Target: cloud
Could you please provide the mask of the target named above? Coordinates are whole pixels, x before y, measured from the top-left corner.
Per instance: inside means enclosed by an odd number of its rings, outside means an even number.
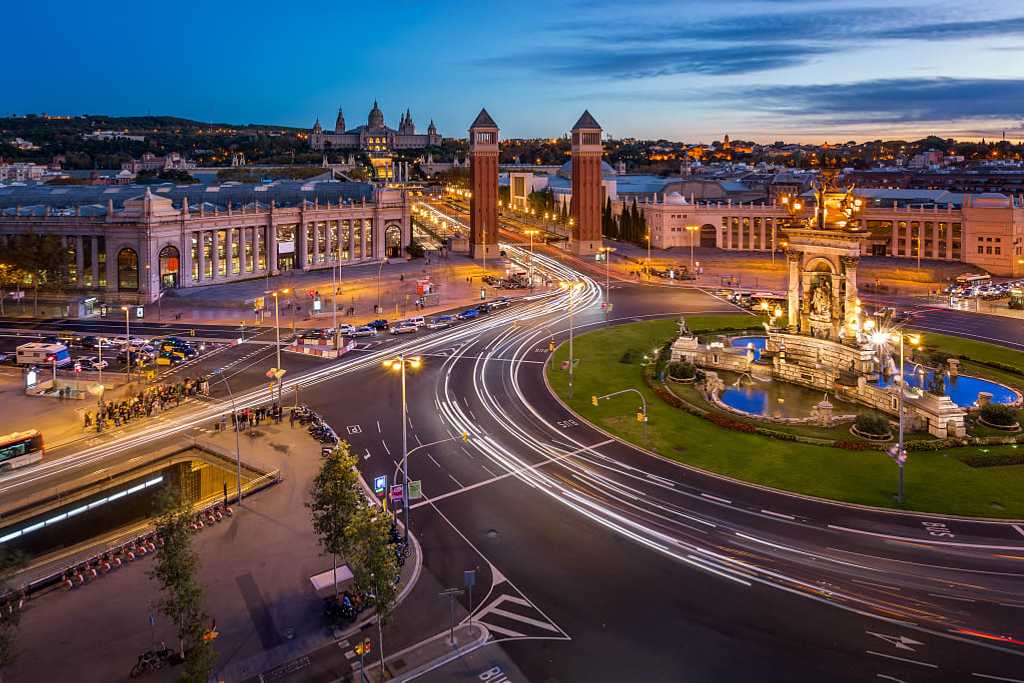
[[[682,74],[727,75],[753,73],[804,64],[817,55],[831,51],[823,47],[799,46],[752,45],[741,50],[732,47],[714,48],[664,48],[646,47],[633,49],[601,50],[553,50],[546,52],[535,51],[528,54],[485,59],[485,65],[513,68],[521,67],[554,75],[573,77],[591,77],[627,79],[649,78]]]
[[[977,119],[1019,119],[1024,113],[1024,79],[918,78],[884,79],[830,85],[796,85],[749,88],[740,93],[722,93],[723,97],[763,113],[834,125],[891,124],[954,121]]]
[[[872,35],[880,39],[914,40],[983,38],[1024,35],[1024,16],[994,20],[947,22],[897,27],[875,31]]]

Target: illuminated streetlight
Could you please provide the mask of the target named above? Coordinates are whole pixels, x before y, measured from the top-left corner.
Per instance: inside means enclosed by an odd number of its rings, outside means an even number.
[[[407,414],[406,368],[419,369],[422,365],[422,360],[420,356],[407,357],[403,354],[394,359],[384,361],[384,367],[401,373],[401,384],[402,396],[401,400],[402,416],[402,449],[403,457],[402,461],[403,481],[404,539],[408,541],[409,527],[409,516],[410,502],[408,498],[409,494],[407,432],[408,419]]]
[[[569,294],[569,372],[568,393],[570,400],[573,396],[574,362],[574,336],[573,319],[575,292],[583,287],[584,283],[580,281],[564,281],[559,284],[561,289],[568,290]]]

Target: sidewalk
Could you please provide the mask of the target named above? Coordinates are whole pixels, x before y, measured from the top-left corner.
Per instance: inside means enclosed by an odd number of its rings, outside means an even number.
[[[467,654],[482,646],[487,640],[489,633],[483,625],[469,622],[458,625],[454,630],[454,643],[451,637],[452,631],[447,630],[408,648],[386,657],[385,662],[386,676],[382,676],[379,663],[372,666],[367,660],[366,677],[375,683],[387,680],[396,683],[412,680],[430,671]],[[355,671],[359,671],[358,666],[353,666]],[[357,673],[356,680],[360,680]]]
[[[194,539],[200,558],[199,579],[204,588],[204,607],[221,632],[215,646],[219,654],[216,674],[226,681],[236,681],[257,675],[336,640],[324,627],[321,602],[309,579],[331,568],[331,557],[321,555],[305,505],[312,479],[320,466],[320,445],[300,427],[291,428],[286,420],[280,425],[260,425],[255,436],[240,434],[242,462],[262,470],[280,469],[281,483],[244,500],[230,519],[202,530]],[[6,681],[45,680],[108,681],[125,679],[138,653],[161,641],[175,642],[173,625],[154,608],[159,589],[147,576],[152,562],[146,558],[70,592],[56,592],[31,601],[24,614],[18,638],[20,654]],[[218,453],[235,456],[235,433],[202,429],[196,432],[197,443]],[[400,595],[406,594],[417,578],[422,556],[415,545],[403,569]],[[174,668],[150,676],[153,681],[172,681],[180,671]],[[54,643],[60,643],[61,657],[52,657]]]

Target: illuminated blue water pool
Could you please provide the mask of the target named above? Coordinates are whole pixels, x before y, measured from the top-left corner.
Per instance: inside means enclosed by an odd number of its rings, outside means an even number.
[[[1012,404],[1016,399],[1016,393],[1007,386],[981,378],[963,375],[952,378],[945,372],[943,378],[945,393],[958,405],[966,408],[974,405],[980,392],[991,392],[993,403]],[[907,385],[917,388],[927,387],[931,381],[934,371],[912,362],[906,362],[905,367]],[[893,377],[879,379],[876,384],[883,387],[892,386],[897,383]]]
[[[766,347],[767,341],[767,337],[761,336],[743,336],[730,339],[730,345],[735,348],[749,348],[754,352],[754,361],[760,361],[761,353]]]

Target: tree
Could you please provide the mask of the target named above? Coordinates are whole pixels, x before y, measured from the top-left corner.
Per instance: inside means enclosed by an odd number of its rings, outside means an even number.
[[[15,574],[22,569],[25,563],[25,558],[21,553],[4,550],[0,550],[0,681],[4,669],[14,662],[16,655],[15,645],[17,628],[20,622],[20,594],[10,585]]]
[[[353,572],[355,586],[360,592],[374,595],[374,605],[377,615],[380,646],[381,671],[385,670],[382,637],[382,626],[394,608],[397,597],[400,570],[394,548],[389,541],[392,520],[388,514],[376,505],[363,505],[356,510],[345,529],[348,540],[346,559]]]
[[[367,505],[361,492],[356,458],[350,454],[347,442],[341,442],[323,461],[320,471],[314,479],[309,504],[313,529],[323,551],[332,555],[334,563],[334,584],[336,598],[339,592],[336,574],[338,554],[348,558],[350,538],[345,532],[357,511]]]
[[[16,246],[0,253],[0,266],[15,273],[23,273],[31,282],[34,290],[33,315],[38,317],[38,293],[40,284],[44,282],[55,285],[58,290],[63,283],[63,275],[69,261],[68,253],[59,236],[28,233],[17,238]]]
[[[185,683],[207,683],[217,657],[211,642],[204,638],[205,632],[203,624],[208,617],[202,609],[203,591],[197,579],[199,559],[192,545],[190,520],[192,516],[191,506],[185,501],[180,489],[166,489],[157,502],[159,515],[156,527],[157,534],[163,539],[163,545],[158,551],[154,567],[148,575],[161,583],[163,594],[158,603],[158,609],[175,624],[184,665],[179,680]]]

